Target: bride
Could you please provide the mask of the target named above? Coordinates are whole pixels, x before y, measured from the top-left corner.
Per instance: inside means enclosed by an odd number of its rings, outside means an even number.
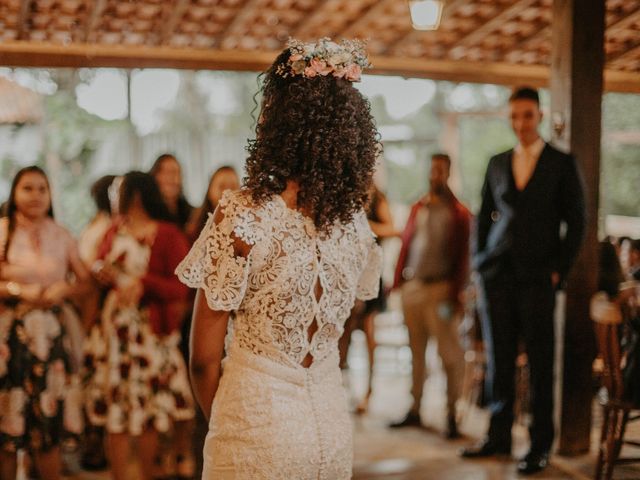
[[[250,144],[244,189],[226,193],[190,252],[176,271],[182,282],[198,289],[191,336],[191,369],[193,385],[198,402],[210,419],[204,450],[204,479],[348,479],[352,469],[352,429],[339,367],[338,340],[356,298],[364,300],[377,296],[382,258],[364,212],[379,144],[368,101],[352,86],[369,62],[360,43],[353,41],[339,44],[323,39],[311,45],[292,40],[264,75],[262,106],[254,140]]]

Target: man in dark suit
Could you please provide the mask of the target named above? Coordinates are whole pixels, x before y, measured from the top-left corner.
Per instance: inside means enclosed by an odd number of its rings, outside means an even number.
[[[481,278],[480,314],[487,357],[486,393],[488,397],[491,416],[488,434],[481,442],[462,451],[462,457],[472,458],[504,454],[509,455],[511,450],[511,431],[513,420],[515,363],[519,339],[524,341],[529,363],[532,422],[529,429],[531,442],[529,453],[518,463],[518,471],[526,475],[546,468],[554,436],[553,418],[554,314],[556,288],[561,288],[580,246],[585,228],[585,209],[582,182],[574,158],[545,143],[537,133],[542,117],[537,90],[525,87],[515,90],[509,100],[511,125],[519,143],[514,149],[494,156],[489,163],[482,192],[482,204],[477,219],[473,263]]]

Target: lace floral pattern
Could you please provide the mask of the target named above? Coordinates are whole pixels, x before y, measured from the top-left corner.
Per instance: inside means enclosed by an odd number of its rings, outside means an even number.
[[[224,373],[213,403],[209,431],[205,445],[203,479],[221,479],[272,480],[276,479],[341,480],[351,478],[352,460],[352,432],[338,359],[338,341],[356,297],[365,300],[377,296],[382,256],[362,211],[347,225],[337,225],[326,235],[317,232],[312,221],[298,212],[288,208],[280,195],[260,207],[255,206],[245,191],[225,194],[219,206],[223,218],[211,216],[200,237],[177,270],[178,277],[191,287],[203,289],[210,307],[215,310],[234,311],[233,324],[227,339],[227,357],[223,362]],[[236,255],[235,244],[239,239],[251,248],[246,258]],[[308,369],[300,365],[308,354],[314,360]]]
[[[363,300],[374,298],[378,293],[381,264],[381,252],[373,237],[364,212],[358,213],[351,224],[335,226],[329,235],[317,233],[311,220],[294,210],[288,208],[280,196],[259,207],[254,206],[248,193],[241,192],[227,192],[219,204],[224,217],[218,224],[210,217],[198,240],[176,271],[180,279],[192,288],[203,288],[209,307],[215,310],[235,311],[233,342],[242,348],[289,366],[298,367],[308,353],[317,362],[337,348],[337,343],[356,297]],[[238,239],[252,247],[247,258],[235,256],[234,239]],[[308,331],[314,321],[318,327],[311,338]],[[322,293],[316,298],[318,289]]]
[[[293,369],[232,347],[224,366],[224,373],[212,407],[210,429],[204,448],[203,480],[233,479],[240,480],[345,480],[351,478],[353,455],[352,428],[347,406],[347,400],[336,355],[314,364],[308,369],[301,368]]]

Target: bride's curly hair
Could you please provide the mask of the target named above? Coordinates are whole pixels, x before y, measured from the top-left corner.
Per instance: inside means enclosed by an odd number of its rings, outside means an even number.
[[[287,180],[296,180],[300,187],[297,200],[298,205],[311,215],[318,230],[328,232],[334,222],[349,223],[354,214],[366,205],[376,159],[381,149],[379,138],[368,100],[347,80],[330,75],[307,78],[301,75],[284,77],[277,73],[278,66],[286,66],[291,52],[287,48],[278,56],[273,64],[264,74],[262,107],[256,127],[256,139],[249,142],[245,184],[256,204],[262,204],[285,190]]]

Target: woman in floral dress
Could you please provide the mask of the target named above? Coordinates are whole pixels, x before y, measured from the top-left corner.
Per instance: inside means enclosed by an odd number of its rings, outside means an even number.
[[[39,167],[27,167],[18,172],[13,182],[7,206],[7,216],[0,221],[0,479],[16,479],[16,454],[18,449],[26,449],[34,458],[42,479],[60,479],[61,461],[59,447],[66,433],[80,434],[82,427],[82,406],[79,380],[74,373],[74,360],[70,350],[70,339],[65,326],[65,300],[77,293],[89,275],[79,257],[75,241],[69,233],[54,221],[48,179]]]
[[[120,218],[107,233],[99,253],[100,263],[93,268],[99,281],[108,286],[100,322],[93,327],[88,339],[85,358],[87,414],[91,424],[105,426],[108,433],[108,445],[113,477],[117,479],[129,478],[127,472],[130,437],[139,437],[139,457],[143,466],[142,478],[153,478],[159,432],[167,432],[176,421],[185,421],[193,418],[193,401],[184,362],[178,348],[181,310],[188,292],[172,273],[188,249],[188,241],[176,226],[163,220],[169,217],[156,183],[150,175],[138,171],[125,175],[120,192]]]

